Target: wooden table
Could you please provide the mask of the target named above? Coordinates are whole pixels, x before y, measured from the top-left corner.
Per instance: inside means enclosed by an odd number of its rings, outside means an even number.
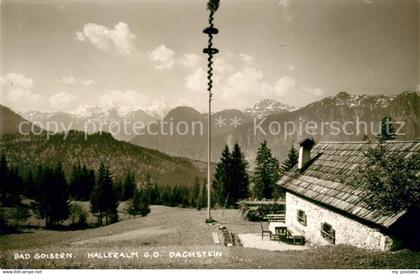
[[[294,245],[296,245],[297,241],[300,245],[303,245],[304,243],[305,238],[304,237],[301,233],[297,231],[293,228],[292,227],[288,227],[287,230],[287,238],[292,239]]]

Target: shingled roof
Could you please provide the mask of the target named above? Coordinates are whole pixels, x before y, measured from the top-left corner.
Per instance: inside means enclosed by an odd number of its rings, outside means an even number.
[[[365,154],[369,147],[374,147],[378,145],[366,142],[333,142],[329,143],[319,143],[311,150],[312,160],[304,170],[300,171],[295,167],[289,172],[281,178],[278,184],[291,192],[336,209],[347,214],[380,226],[386,228],[393,224],[401,216],[406,212],[402,212],[392,215],[384,215],[374,210],[369,209],[367,205],[362,201],[361,196],[363,189],[354,182],[359,172],[359,167],[364,165],[368,160]],[[420,142],[389,141],[384,143],[385,148],[390,151],[401,153],[407,158],[414,153],[420,153]]]

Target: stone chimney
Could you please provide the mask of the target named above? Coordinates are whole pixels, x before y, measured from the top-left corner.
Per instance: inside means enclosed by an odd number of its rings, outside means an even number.
[[[299,170],[303,169],[311,159],[311,150],[315,144],[315,142],[311,136],[310,138],[306,138],[299,142],[299,149],[298,168]]]

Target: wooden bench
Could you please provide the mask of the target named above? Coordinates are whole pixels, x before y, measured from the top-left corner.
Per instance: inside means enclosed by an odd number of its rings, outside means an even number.
[[[302,233],[298,232],[298,231],[291,227],[287,227],[287,239],[290,239],[293,243],[294,245],[299,244],[299,245],[303,245],[305,241],[305,239]]]
[[[285,222],[285,213],[282,213],[278,214],[268,214],[264,216],[264,219],[268,220],[270,222]]]

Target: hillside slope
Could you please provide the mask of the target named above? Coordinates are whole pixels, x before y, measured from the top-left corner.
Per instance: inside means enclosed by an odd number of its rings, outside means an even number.
[[[84,163],[91,168],[97,169],[102,161],[111,167],[114,177],[118,178],[130,171],[134,172],[137,181],[142,182],[147,174],[150,174],[154,181],[160,185],[191,185],[196,177],[202,178],[203,176],[198,166],[188,159],[169,156],[156,150],[143,148],[126,142],[117,140],[107,133],[89,135],[85,140],[84,132],[70,131],[65,139],[63,134],[51,135],[48,140],[45,135],[33,136],[22,136],[18,134],[11,134],[0,136],[0,153],[4,153],[13,165],[17,166],[24,171],[28,170],[29,168],[34,169],[40,164],[46,164],[53,165],[60,161],[63,164],[66,174],[70,174],[72,166],[77,163]]]
[[[8,108],[2,105],[0,105],[0,135],[3,134],[18,133],[19,131],[19,126],[21,125],[20,129],[21,127],[22,132],[28,132],[32,129],[30,128],[33,127],[34,132],[40,132],[41,130],[40,128],[36,126],[31,124],[26,120]]]

